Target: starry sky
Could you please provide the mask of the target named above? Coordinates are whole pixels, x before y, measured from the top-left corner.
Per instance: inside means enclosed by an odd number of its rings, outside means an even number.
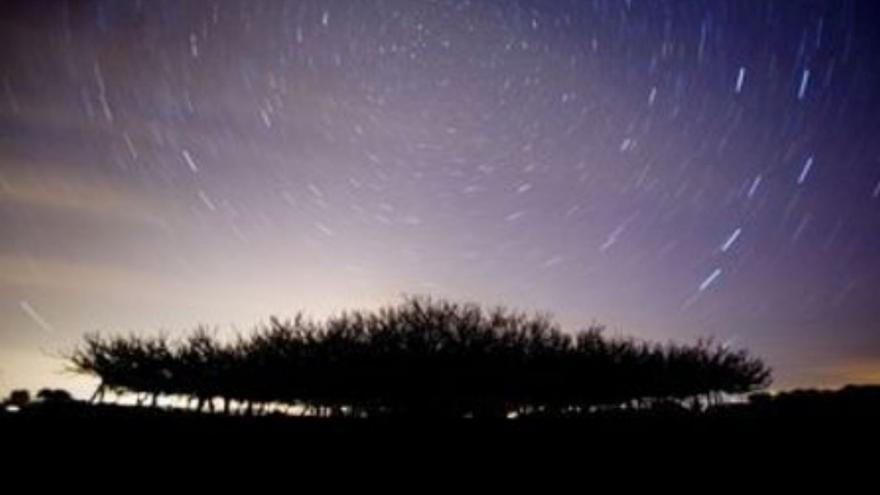
[[[91,382],[65,374],[60,356],[87,331],[179,333],[205,323],[225,332],[245,331],[272,315],[291,316],[300,309],[317,318],[348,308],[371,308],[400,301],[402,294],[428,294],[552,313],[567,330],[603,322],[611,333],[662,341],[710,337],[759,354],[774,368],[777,388],[880,382],[880,35],[880,4],[869,1],[582,0],[528,1],[388,0],[208,1],[1,1],[0,6],[0,394],[16,387],[63,386],[83,395]]]

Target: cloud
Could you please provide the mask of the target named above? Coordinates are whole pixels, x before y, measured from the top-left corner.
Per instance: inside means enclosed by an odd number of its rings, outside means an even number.
[[[155,276],[143,271],[113,267],[108,265],[79,262],[69,262],[52,259],[35,259],[29,256],[13,255],[0,255],[0,286],[7,286],[68,291],[114,294],[122,293],[140,297],[147,296],[159,296],[173,284],[169,280]]]
[[[37,208],[55,210],[84,216],[124,220],[161,226],[166,226],[167,207],[155,200],[104,180],[86,180],[54,173],[42,175],[38,177],[20,172],[0,171],[0,204],[16,204],[33,209]],[[4,161],[0,165],[7,165]]]

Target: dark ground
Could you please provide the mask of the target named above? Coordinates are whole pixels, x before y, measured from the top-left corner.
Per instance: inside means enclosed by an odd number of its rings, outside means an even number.
[[[332,449],[341,448],[368,451],[375,448],[402,449],[445,448],[507,451],[525,448],[548,448],[585,449],[594,446],[660,445],[703,448],[706,444],[748,449],[756,445],[808,445],[819,441],[853,445],[864,444],[875,451],[880,441],[880,387],[850,387],[834,392],[800,391],[774,396],[756,396],[747,404],[719,406],[703,412],[680,410],[648,411],[616,411],[575,418],[467,419],[357,418],[320,418],[277,416],[230,416],[183,411],[106,405],[95,406],[80,402],[34,403],[15,413],[0,413],[0,441],[4,447],[49,442],[57,442],[85,447],[91,445],[156,445],[181,443],[192,446],[247,444],[260,448],[269,445],[292,445],[302,449]]]
[[[843,480],[874,479],[880,447],[880,407],[875,399],[869,407],[835,399],[805,397],[797,400],[728,407],[702,413],[618,413],[584,418],[499,420],[366,419],[226,416],[89,405],[37,406],[15,414],[0,414],[0,471],[41,483],[48,480],[66,486],[80,480],[95,486],[142,490],[145,483],[160,485],[155,489],[179,488],[181,478],[200,492],[217,485],[222,490],[252,492],[292,486],[350,486],[371,493],[365,486],[400,486],[413,493],[488,491],[494,493],[508,486],[544,493],[601,485],[602,478],[634,491],[639,485],[656,492],[663,485],[677,491],[683,484],[703,491],[741,482],[746,490],[759,486],[766,490],[768,476],[790,489],[792,479],[809,487],[823,479],[831,479],[831,493],[875,492],[859,481],[851,492],[839,483]]]

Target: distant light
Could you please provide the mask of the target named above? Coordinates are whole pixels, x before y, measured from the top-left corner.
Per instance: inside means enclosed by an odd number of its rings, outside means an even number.
[[[23,300],[19,302],[20,308],[45,332],[50,334],[55,333],[54,327],[48,323],[48,321],[27,301]]]
[[[709,288],[722,273],[722,268],[716,268],[700,285],[698,290],[701,292]]]
[[[745,79],[746,71],[745,67],[740,67],[739,70],[736,82],[735,92],[738,94],[741,93]]]
[[[737,228],[727,239],[723,244],[721,248],[722,252],[728,251],[740,236],[743,228]]]
[[[799,184],[803,184],[813,164],[814,159],[811,154],[805,161],[797,182]]]
[[[807,90],[810,77],[810,70],[805,68],[802,74],[800,85],[798,92],[798,99],[801,100],[804,98]]]
[[[198,173],[199,170],[197,164],[188,150],[184,149],[181,154],[185,162],[193,173]]]
[[[761,174],[758,174],[753,181],[751,186],[747,194],[747,198],[752,198],[758,189],[762,181],[762,177]]]
[[[524,183],[518,187],[516,193],[520,194],[524,193],[532,189],[533,185],[530,183]]]

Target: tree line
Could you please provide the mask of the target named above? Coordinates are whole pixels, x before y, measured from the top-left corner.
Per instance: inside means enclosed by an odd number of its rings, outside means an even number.
[[[100,384],[92,400],[101,401],[107,391],[136,394],[155,405],[160,397],[185,397],[200,410],[213,409],[217,400],[228,414],[233,403],[248,412],[261,411],[268,405],[298,406],[299,410],[326,415],[375,416],[379,415],[500,416],[511,414],[581,414],[598,408],[643,405],[659,402],[694,403],[716,400],[723,394],[743,394],[767,387],[772,373],[762,361],[743,350],[736,350],[705,340],[692,345],[652,343],[629,338],[606,337],[601,327],[593,326],[575,333],[566,333],[547,315],[526,313],[426,297],[406,297],[402,303],[371,311],[347,311],[318,323],[299,314],[291,320],[272,319],[249,333],[224,342],[202,327],[183,337],[89,334],[68,357],[70,370],[99,378]]]

